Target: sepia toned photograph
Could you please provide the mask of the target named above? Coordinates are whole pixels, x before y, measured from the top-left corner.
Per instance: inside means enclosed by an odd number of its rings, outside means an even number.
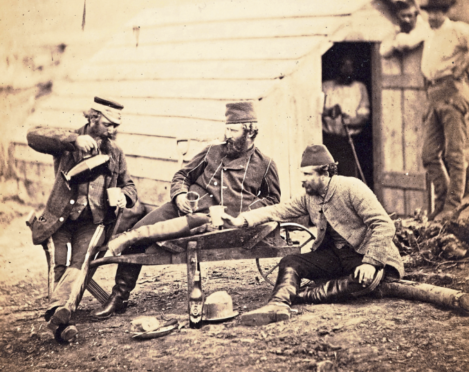
[[[459,0],[4,0],[0,5],[0,372],[41,371],[217,371],[410,372],[469,371],[469,1]]]

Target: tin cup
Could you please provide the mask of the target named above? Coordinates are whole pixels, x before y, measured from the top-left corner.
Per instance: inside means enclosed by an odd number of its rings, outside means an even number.
[[[200,199],[199,193],[191,191],[186,194],[186,198],[189,202],[192,212],[195,212],[198,208],[198,203]]]
[[[117,203],[121,194],[121,188],[116,187],[112,187],[107,189],[107,192],[109,204],[112,208],[113,207],[117,206]]]
[[[219,206],[211,206],[209,209],[213,227],[214,226],[219,227],[223,226],[224,222],[222,218],[220,217],[223,215],[226,208],[227,207],[223,206],[217,205]]]

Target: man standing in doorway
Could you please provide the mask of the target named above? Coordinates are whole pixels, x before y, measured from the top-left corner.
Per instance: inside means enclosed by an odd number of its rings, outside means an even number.
[[[221,205],[226,206],[226,211],[231,215],[236,216],[242,212],[280,203],[280,186],[277,169],[273,160],[262,153],[254,144],[258,132],[256,115],[251,101],[226,104],[226,116],[225,143],[209,146],[199,153],[185,166],[174,175],[170,190],[171,201],[154,210],[137,223],[132,230],[110,242],[110,250],[119,251],[130,246],[130,249],[125,249],[121,254],[143,253],[148,246],[152,244],[148,231],[145,227],[151,226],[155,228],[160,223],[194,212],[186,196],[188,192],[196,192],[200,197],[196,213],[208,213],[210,206]],[[134,290],[142,265],[120,264],[116,274],[116,282],[109,300],[102,309],[92,312],[94,319],[105,319],[126,308],[130,292]]]
[[[429,108],[424,120],[425,130],[422,158],[424,166],[435,188],[435,208],[429,219],[440,220],[451,215],[461,204],[466,185],[467,151],[467,124],[465,119],[469,108],[469,87],[467,82],[469,62],[469,25],[462,22],[454,22],[449,19],[447,14],[456,1],[452,0],[429,0],[420,7],[428,13],[428,19],[431,29],[429,37],[425,40],[421,67],[425,80],[427,95],[429,102]]]
[[[323,126],[323,142],[329,150],[338,163],[339,175],[358,177],[358,169],[351,146],[349,142],[345,126],[347,126],[350,135],[355,136],[362,131],[370,116],[370,106],[368,94],[366,86],[361,82],[355,80],[355,61],[351,55],[345,55],[341,60],[339,68],[339,73],[336,79],[323,82],[322,88],[325,95],[325,101],[324,110],[322,118]]]

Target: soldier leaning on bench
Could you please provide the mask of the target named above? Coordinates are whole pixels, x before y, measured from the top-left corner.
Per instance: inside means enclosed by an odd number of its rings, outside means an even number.
[[[42,126],[33,128],[28,131],[27,140],[30,147],[39,152],[53,155],[55,175],[55,182],[43,214],[31,224],[33,240],[34,244],[48,245],[50,261],[50,270],[53,270],[53,290],[45,316],[48,326],[54,333],[58,342],[71,340],[77,333],[76,327],[70,324],[71,317],[81,299],[89,279],[87,266],[94,249],[105,242],[105,226],[109,225],[116,219],[115,208],[108,205],[106,194],[106,188],[117,187],[121,188],[121,193],[117,200],[117,206],[130,208],[137,202],[137,190],[127,171],[125,156],[123,152],[114,141],[116,129],[121,123],[121,112],[123,106],[115,102],[95,97],[93,106],[85,115],[88,119],[88,124],[78,130],[72,131]],[[96,154],[106,154],[109,158],[107,162],[100,165],[69,183],[64,175],[84,159]]]
[[[137,223],[131,231],[120,235],[109,242],[109,250],[116,254],[143,253],[148,246],[163,236],[174,237],[188,234],[181,228],[186,225],[185,220],[177,217],[186,215],[189,227],[199,225],[211,206],[221,205],[226,206],[227,212],[234,216],[242,212],[279,203],[280,199],[280,187],[277,169],[273,160],[262,153],[254,144],[258,132],[256,116],[251,102],[227,103],[225,137],[226,143],[209,146],[199,153],[185,166],[174,175],[171,186],[171,201],[154,210]],[[107,303],[100,309],[90,314],[96,319],[106,319],[116,312],[126,308],[130,292],[134,289],[141,269],[141,265],[127,264],[120,264],[117,269],[115,286]],[[200,197],[197,213],[193,215],[186,195],[189,191],[198,193]]]
[[[328,303],[371,292],[385,276],[397,278],[403,275],[404,267],[398,250],[392,240],[395,233],[395,226],[371,190],[361,181],[353,177],[338,176],[336,163],[326,147],[322,145],[315,145],[305,148],[301,164],[302,184],[306,192],[289,202],[244,213],[235,218],[226,214],[222,216],[232,227],[253,226],[269,221],[285,221],[307,215],[319,231],[310,253],[285,256],[280,262],[278,277],[268,305],[241,316],[241,323],[245,325],[262,325],[290,318],[290,306],[295,303]],[[327,282],[298,293],[301,278],[307,278],[311,280],[325,279]]]

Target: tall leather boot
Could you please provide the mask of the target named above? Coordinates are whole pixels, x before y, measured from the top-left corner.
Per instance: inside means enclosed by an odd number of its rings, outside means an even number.
[[[248,326],[259,326],[271,323],[290,319],[290,306],[295,298],[299,288],[300,278],[295,269],[289,267],[285,268],[280,267],[277,279],[274,289],[268,304],[258,309],[241,315],[240,320],[241,324]]]
[[[146,246],[150,245],[154,242],[178,238],[190,235],[190,230],[209,222],[210,220],[208,216],[201,214],[193,214],[160,222],[150,225],[142,226],[138,228],[121,234],[110,240],[108,244],[108,248],[114,256],[117,256],[128,247],[133,245]]]
[[[364,295],[371,293],[379,285],[384,274],[384,270],[382,269],[377,271],[374,279],[371,283],[364,287],[354,279],[352,275],[346,277],[330,280],[323,284],[313,287],[309,287],[297,295],[293,302],[296,304],[312,304],[331,303],[338,302]]]
[[[120,235],[113,239],[108,244],[108,249],[115,255],[119,254],[131,245],[133,247],[126,253],[144,253],[146,248],[154,242],[189,235],[190,230],[209,222],[210,218],[203,214],[192,214],[186,216],[156,223],[152,225],[142,226],[136,229]],[[92,312],[91,316],[97,320],[109,318],[113,313],[125,311],[131,291],[135,288],[142,265],[124,264],[119,264],[116,273],[115,279],[116,283],[108,300],[101,309]]]
[[[434,201],[434,208],[433,212],[429,214],[428,219],[429,221],[433,221],[437,215],[439,215],[443,210],[448,191],[448,181],[445,179],[435,179],[433,180],[435,198]]]
[[[120,313],[125,312],[128,304],[128,300],[130,296],[130,292],[135,288],[141,269],[141,265],[125,264],[119,264],[116,272],[115,281],[116,283],[109,298],[102,308],[92,311],[90,315],[96,320],[106,319],[110,317],[115,313]],[[145,247],[134,247],[132,253],[140,253],[139,250],[143,253],[145,251]]]

